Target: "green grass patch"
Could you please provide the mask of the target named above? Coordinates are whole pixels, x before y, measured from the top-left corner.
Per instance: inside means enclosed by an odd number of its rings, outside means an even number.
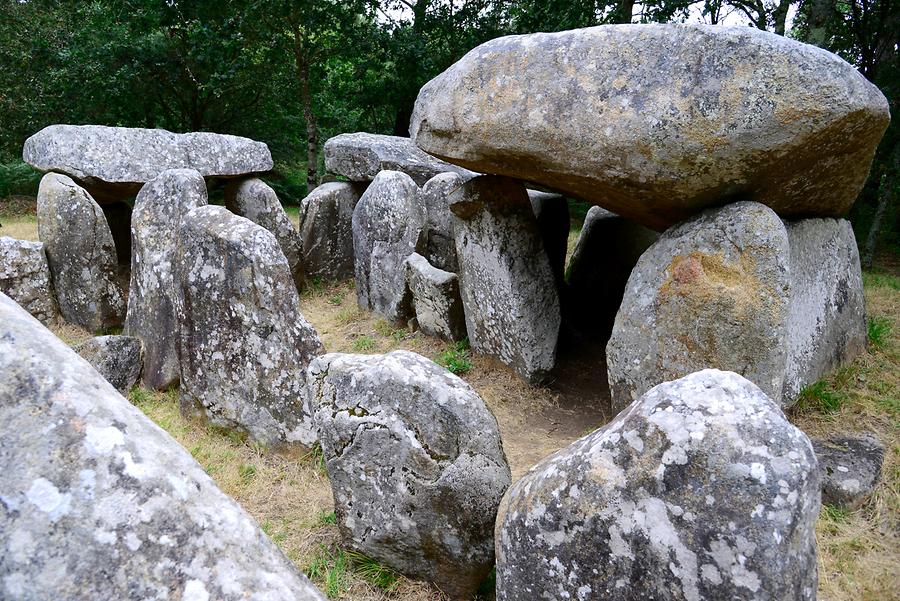
[[[368,352],[373,350],[377,347],[376,342],[371,336],[363,335],[358,337],[353,341],[352,346],[355,351],[360,352]]]
[[[452,344],[436,358],[436,362],[444,367],[453,374],[460,375],[466,373],[472,369],[473,365],[471,359],[468,339],[466,338],[458,342]]]
[[[843,405],[845,399],[843,395],[832,388],[827,381],[821,380],[808,386],[802,390],[799,396],[797,404],[799,410],[814,410],[824,414],[830,414],[839,411]]]
[[[886,317],[882,316],[874,316],[868,319],[867,325],[868,339],[871,344],[878,348],[883,348],[886,344],[891,334],[892,328],[890,320]]]
[[[316,526],[327,526],[336,524],[336,515],[334,511],[324,511],[320,512],[316,519]]]
[[[894,290],[900,291],[900,277],[879,271],[871,271],[863,272],[863,282],[865,288],[888,288]]]
[[[353,572],[371,584],[387,592],[392,592],[397,588],[399,581],[399,575],[395,571],[380,564],[367,556],[357,552],[347,550],[346,555],[351,559]]]
[[[322,544],[318,552],[311,558],[303,570],[307,577],[319,586],[329,599],[337,599],[349,583],[349,560],[346,553],[340,549],[332,550]]]

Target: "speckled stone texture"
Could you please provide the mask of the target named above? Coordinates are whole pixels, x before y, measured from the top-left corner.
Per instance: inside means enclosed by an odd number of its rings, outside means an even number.
[[[786,223],[790,249],[791,306],[787,331],[787,365],[783,393],[783,405],[794,403],[803,388],[815,382],[865,352],[867,337],[865,302],[858,249],[852,226],[847,220],[821,219],[807,219]]]
[[[444,160],[478,171],[517,177],[579,197],[660,231],[726,198],[742,198],[768,204],[783,216],[841,216],[852,206],[866,178],[877,145],[890,120],[886,98],[852,66],[828,51],[750,27],[689,24],[603,26],[562,32],[501,37],[478,46],[420,90],[409,127],[418,147]]]
[[[177,351],[177,330],[180,319],[174,308],[175,282],[173,273],[176,246],[182,220],[191,209],[207,205],[208,199],[204,178],[196,170],[178,169],[164,171],[145,185],[138,194],[132,216],[132,264],[128,307],[124,331],[128,335],[142,339],[144,346],[144,367],[142,379],[145,386],[152,389],[164,390],[176,386],[180,380],[180,366]]]
[[[50,272],[43,243],[16,239],[0,235],[0,291],[7,295],[27,311],[46,325],[54,324],[59,316],[56,300],[51,283]]]
[[[413,299],[416,321],[420,330],[425,334],[451,341],[458,341],[466,337],[466,329],[464,313],[457,275],[434,267],[421,255],[414,253],[406,259],[407,283]]]
[[[360,308],[373,311],[394,323],[404,323],[413,316],[411,297],[406,285],[405,259],[411,254],[421,249],[424,243],[423,230],[427,213],[419,198],[420,189],[410,177],[398,171],[382,171],[369,186],[358,202],[352,217],[353,242],[355,258],[355,279],[358,304]]]
[[[570,227],[570,217],[568,203],[565,197],[556,194],[532,190],[528,190],[528,196],[537,221],[545,250],[553,272],[555,282],[560,295],[564,295],[565,281],[564,277]]]
[[[607,425],[542,461],[512,487],[502,503],[497,524],[497,601],[533,599],[695,601],[717,599],[765,601],[815,600],[817,584],[814,524],[820,508],[820,478],[812,446],[806,435],[788,422],[777,405],[752,383],[734,373],[708,369],[655,387]]]
[[[268,148],[264,143],[236,136],[202,132],[178,134],[159,129],[112,127],[93,125],[51,125],[41,130],[26,140],[23,150],[23,160],[38,170],[63,172],[79,182],[101,201],[118,200],[134,195],[142,185],[169,169],[194,169],[206,177],[232,177],[271,170],[274,165]]]
[[[820,468],[822,480],[822,502],[846,510],[855,510],[860,508],[869,498],[879,483],[884,459],[884,445],[871,433],[867,432],[859,435],[838,436],[827,439],[814,439],[813,444]]]
[[[142,370],[142,345],[140,340],[134,337],[118,335],[93,337],[77,346],[73,349],[83,358],[87,360],[104,379],[115,387],[121,394],[127,394],[137,382]]]
[[[787,232],[781,220],[770,208],[754,202],[738,202],[719,209],[711,209],[667,231],[641,256],[628,281],[607,348],[607,363],[613,410],[620,411],[655,385],[708,367],[734,371],[754,382],[770,397],[780,402],[787,358],[787,323],[790,310],[790,254]]]
[[[454,235],[460,269],[459,277],[468,334],[472,350],[494,356],[511,367],[525,380],[535,384],[545,380],[554,366],[561,318],[559,300],[552,271],[526,190],[519,181],[495,176],[481,176],[470,180],[452,196],[450,207],[455,216]]]
[[[227,208],[234,213],[248,219],[270,231],[275,237],[287,259],[298,291],[302,291],[305,284],[305,273],[301,253],[301,243],[300,236],[281,204],[275,191],[261,179],[251,178],[232,182],[226,189],[225,196]]]
[[[442,173],[427,181],[421,189],[421,202],[425,205],[426,213],[424,257],[436,268],[454,273],[458,271],[458,265],[453,228],[453,215],[449,208],[450,200],[453,193],[461,188],[468,178],[455,173]]]
[[[126,310],[126,301],[113,239],[102,210],[86,190],[64,175],[49,172],[41,179],[37,199],[38,238],[43,242],[61,315],[67,321],[93,332],[122,325]]]
[[[313,360],[308,370],[309,395],[334,496],[336,518],[343,544],[411,577],[431,581],[454,600],[469,599],[490,570],[494,560],[493,528],[498,505],[511,480],[510,472],[502,447],[497,421],[477,393],[462,380],[422,356],[406,351],[395,351],[386,355],[329,354]]]
[[[343,182],[329,182],[319,186],[301,201],[299,230],[302,243],[302,258],[308,278],[318,278],[324,281],[345,281],[354,277],[354,255],[352,225],[353,212],[366,187],[364,184]]]
[[[444,162],[420,150],[409,138],[360,132],[341,134],[327,140],[324,146],[325,166],[327,171],[357,182],[373,181],[380,171],[387,170],[402,172],[410,176],[420,187],[435,175],[446,172],[454,172],[467,177],[475,175],[466,169]]]
[[[182,413],[202,415],[213,424],[246,432],[254,441],[271,446],[287,444],[309,447],[317,441],[312,420],[303,398],[306,369],[311,359],[324,351],[317,333],[300,311],[299,297],[286,260],[273,234],[247,219],[234,215],[223,207],[207,206],[192,210],[183,219],[175,266],[176,312],[181,316],[178,345],[182,376],[180,393]]]
[[[122,397],[81,358],[4,295],[0,296],[0,511],[0,598],[21,601],[76,599],[155,599],[176,601],[270,599],[298,601],[326,600],[275,546],[238,504],[221,492],[186,450]]]

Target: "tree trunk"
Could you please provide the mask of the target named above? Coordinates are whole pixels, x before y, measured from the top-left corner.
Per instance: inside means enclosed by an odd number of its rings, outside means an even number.
[[[301,99],[306,125],[307,149],[307,193],[311,192],[318,184],[318,133],[316,117],[313,111],[311,94],[310,90],[309,63],[305,56],[301,56],[299,49],[296,57]]]
[[[635,0],[618,0],[615,14],[613,19],[613,23],[630,24],[632,21]]]
[[[774,29],[776,34],[784,36],[786,27],[786,20],[789,8],[791,4],[791,0],[781,0],[780,2],[773,11],[772,16],[774,23]]]
[[[826,47],[827,41],[827,26],[835,10],[836,0],[813,0],[810,5],[808,20],[808,27],[809,29],[806,42],[820,47]]]
[[[863,268],[869,269],[873,264],[877,247],[881,234],[882,225],[887,209],[893,202],[897,184],[896,178],[898,170],[898,162],[900,162],[900,145],[896,145],[888,158],[888,162],[881,177],[879,188],[879,194],[875,213],[872,224],[868,233],[865,247],[861,261]]]

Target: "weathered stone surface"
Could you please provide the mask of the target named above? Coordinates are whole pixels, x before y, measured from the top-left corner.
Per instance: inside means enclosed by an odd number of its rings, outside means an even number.
[[[817,457],[822,479],[822,502],[845,510],[855,510],[862,506],[874,491],[881,478],[881,472],[884,459],[884,445],[871,433],[867,432],[860,435],[846,436],[838,436],[827,439],[813,439],[812,443]]]
[[[190,210],[207,204],[207,189],[203,178],[199,172],[189,169],[165,170],[144,186],[137,197],[132,217],[132,233],[133,243],[129,301],[124,331],[129,335],[142,339],[144,347],[143,383],[147,388],[163,390],[177,385],[180,380],[180,367],[177,350],[177,330],[180,319],[174,308],[175,293],[174,262],[181,221]]]
[[[324,183],[315,189],[301,202],[299,231],[302,242],[302,260],[308,277],[321,279],[327,281],[343,281],[354,277],[354,260],[352,222],[353,212],[364,190],[364,185],[342,182]]]
[[[0,235],[0,292],[5,294],[46,325],[52,325],[59,317],[58,309],[51,283],[49,266],[44,251],[44,245],[40,242],[20,240]]]
[[[436,175],[446,172],[455,172],[467,178],[474,176],[472,172],[440,160],[422,151],[408,138],[360,132],[341,134],[327,140],[324,146],[325,164],[327,171],[347,178],[352,181],[373,181],[380,171],[387,170],[398,171],[406,174],[420,186]]]
[[[61,314],[65,320],[93,332],[121,325],[125,316],[126,302],[120,277],[115,246],[102,209],[86,191],[65,175],[48,173],[41,180],[37,200],[38,234],[44,245]]]
[[[615,215],[595,205],[588,212],[567,269],[568,294],[563,316],[568,326],[580,332],[608,337],[621,303],[629,276],[641,256],[659,237],[657,233],[635,222]]]
[[[411,296],[406,285],[405,259],[423,246],[423,229],[426,218],[424,206],[419,202],[420,189],[407,174],[395,171],[381,171],[360,199],[354,211],[352,219],[356,288],[358,303],[361,308],[371,310],[393,322],[401,323],[412,317]]]
[[[502,447],[497,421],[482,400],[466,382],[421,356],[404,350],[382,355],[329,354],[313,360],[308,370],[309,395],[333,492],[337,524],[345,545],[411,577],[432,581],[453,599],[468,599],[492,567],[494,556],[493,526],[498,504],[510,481],[510,472]]]
[[[0,549],[0,598],[21,600],[60,599],[155,599],[193,601],[204,599],[238,600],[257,599],[326,600],[262,532],[253,519],[216,487],[211,479],[182,446],[123,398],[81,358],[4,295],[0,294],[0,427]]]
[[[756,202],[738,202],[719,209],[711,209],[667,231],[644,253],[631,273],[607,349],[608,373],[614,411],[619,411],[657,384],[709,367],[734,371],[754,382],[772,398],[780,401],[787,357],[786,331],[790,306],[789,283],[790,253],[785,225],[771,209]]]
[[[203,415],[213,424],[246,432],[254,440],[267,445],[290,443],[310,447],[317,438],[303,398],[306,368],[312,358],[323,351],[318,335],[300,311],[298,294],[286,259],[273,234],[247,219],[234,215],[223,207],[206,206],[193,209],[182,219],[174,270],[176,314],[181,315],[178,342],[181,371],[181,406],[183,412]]]
[[[815,600],[817,584],[814,524],[820,507],[820,476],[809,438],[787,421],[778,406],[752,383],[731,372],[706,370],[655,387],[607,425],[542,461],[512,487],[502,503],[497,524],[497,601],[529,599],[616,600]]]
[[[226,207],[235,214],[246,218],[270,231],[275,237],[288,261],[294,281],[299,291],[303,289],[305,282],[305,275],[301,252],[301,241],[300,236],[281,204],[275,191],[260,179],[252,178],[233,182],[226,188]]]
[[[864,297],[859,256],[856,241],[851,224],[845,220],[821,219],[806,219],[786,223],[790,250],[791,303],[787,332],[787,366],[783,394],[784,404],[791,404],[803,389],[839,367],[850,362],[865,351],[867,339]]]
[[[494,176],[481,176],[470,180],[452,196],[450,207],[455,216],[454,235],[460,270],[459,277],[468,335],[473,350],[497,357],[529,382],[536,383],[545,379],[555,363],[557,341],[560,325],[560,306],[551,268],[525,188],[516,180]]]
[[[131,259],[131,221],[133,209],[128,203],[121,201],[101,205],[105,217],[111,233],[116,251],[118,264],[125,267],[126,269],[130,269]]]
[[[232,177],[271,170],[273,163],[268,147],[263,143],[236,136],[202,132],[178,134],[159,129],[128,128],[91,125],[50,125],[26,140],[23,150],[23,160],[37,169],[65,173],[87,188],[101,200],[117,200],[135,194],[142,185],[169,169],[194,169],[206,177]]]
[[[140,375],[142,367],[142,345],[139,339],[128,336],[113,335],[95,337],[88,340],[75,347],[75,351],[82,357],[88,361],[104,379],[115,387],[120,393],[127,394],[136,383]]]
[[[538,226],[558,290],[562,293],[565,283],[565,267],[568,244],[568,236],[570,229],[570,217],[568,204],[566,198],[561,195],[532,190],[528,190],[528,195]]]
[[[413,253],[406,260],[408,287],[412,294],[416,320],[419,328],[423,333],[450,341],[462,340],[466,335],[465,319],[457,275],[434,267],[421,255]]]
[[[505,175],[532,181],[586,200],[660,230],[730,197],[765,202],[783,216],[840,216],[852,206],[866,178],[878,142],[890,119],[886,98],[852,66],[828,51],[754,28],[679,24],[657,25],[608,25],[557,33],[502,37],[480,45],[421,89],[411,121],[411,135],[418,147],[440,158],[476,171]]]
[[[442,173],[427,181],[422,188],[420,197],[426,211],[425,240],[424,256],[431,264],[440,269],[454,273],[458,271],[458,266],[453,229],[453,217],[449,207],[451,197],[454,192],[460,189],[468,178],[455,173]]]

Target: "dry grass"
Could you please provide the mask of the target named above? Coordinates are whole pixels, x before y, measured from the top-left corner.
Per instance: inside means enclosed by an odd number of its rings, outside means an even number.
[[[4,216],[0,217],[0,224],[3,224],[0,228],[0,236],[7,236],[18,239],[38,241],[37,228],[37,220],[35,215],[31,214],[23,214],[25,215]]]

